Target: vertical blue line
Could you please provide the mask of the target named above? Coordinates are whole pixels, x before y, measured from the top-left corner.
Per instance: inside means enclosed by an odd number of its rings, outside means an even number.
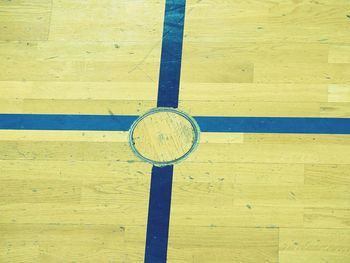
[[[170,214],[171,196],[172,189],[173,167],[171,164],[171,166],[159,167],[153,166],[152,171],[149,206],[147,231],[145,255],[145,263],[166,263],[167,255],[169,225]]]
[[[178,108],[179,88],[181,68],[182,51],[186,0],[166,0],[163,34],[162,41],[162,49],[160,67],[159,85],[158,90],[157,107],[167,107]],[[173,171],[173,166],[157,167],[153,165],[152,172],[147,229],[145,256],[145,263],[165,263],[167,259],[168,236],[170,215],[171,199]]]
[[[171,107],[178,108],[179,88],[181,66],[184,25],[186,0],[166,0],[162,45],[162,49],[160,67],[157,107]]]

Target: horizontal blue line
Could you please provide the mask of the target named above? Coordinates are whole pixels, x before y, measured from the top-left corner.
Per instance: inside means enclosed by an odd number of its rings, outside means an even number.
[[[258,133],[290,133],[313,134],[350,134],[350,118],[313,118],[291,117],[233,117],[211,116],[198,116],[193,118],[197,121],[202,132],[235,132]],[[45,114],[0,114],[0,129],[29,130],[70,130],[93,131],[128,131],[132,123],[136,120],[138,116],[132,115],[67,115]]]
[[[257,133],[290,133],[313,134],[350,134],[350,118],[323,118],[289,117],[215,117],[217,116],[210,117],[203,116],[195,118],[202,132],[234,132]]]
[[[122,115],[68,115],[46,114],[0,114],[0,129],[8,129],[31,130],[72,130],[95,131],[128,131],[133,122],[137,119],[138,116]]]

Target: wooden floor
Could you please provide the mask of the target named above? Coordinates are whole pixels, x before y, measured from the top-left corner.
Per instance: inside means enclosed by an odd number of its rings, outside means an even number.
[[[350,135],[327,135],[202,133],[199,148],[184,162],[175,167],[168,254],[168,263],[350,263]],[[255,116],[350,117],[350,2],[345,0],[187,0],[179,109],[195,116]],[[151,166],[138,160],[129,149],[126,132],[35,131],[0,130],[0,263],[33,262],[103,262],[132,263],[143,262]],[[0,113],[125,114],[138,115],[156,106],[157,90],[165,0],[130,1],[95,0],[0,0]]]

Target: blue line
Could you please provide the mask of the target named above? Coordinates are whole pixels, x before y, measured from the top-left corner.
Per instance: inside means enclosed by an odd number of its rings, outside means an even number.
[[[195,117],[195,119],[198,123],[202,132],[234,132],[257,133],[289,133],[312,134],[350,134],[350,118],[310,118],[288,117],[215,117],[208,117],[202,116],[200,117]]]
[[[166,0],[163,32],[159,82],[158,90],[157,107],[169,107],[176,108],[178,107],[182,52],[185,11],[186,0]],[[172,186],[173,166],[167,166],[160,168],[153,166],[151,184],[149,206],[145,255],[145,263],[165,263],[167,259],[168,235],[170,212]]]
[[[186,0],[167,0],[166,2],[164,22],[160,68],[157,107],[171,107],[176,108],[178,107],[179,87],[181,68],[183,37],[185,13]]]
[[[31,130],[71,130],[94,131],[128,131],[131,125],[136,119],[139,116],[121,115],[63,115],[41,114],[0,114],[0,129],[8,129]]]
[[[158,167],[153,166],[152,171],[149,205],[148,217],[147,232],[145,254],[145,263],[162,263],[166,262],[167,256],[169,226],[170,212],[172,188],[173,166]]]
[[[313,118],[291,117],[236,117],[208,116],[197,116],[193,118],[197,121],[202,132],[234,132],[257,133],[290,133],[313,134],[350,134],[350,118]],[[39,130],[70,130],[93,131],[128,131],[131,125],[138,116],[128,115],[62,115],[40,114],[0,114],[0,129]]]

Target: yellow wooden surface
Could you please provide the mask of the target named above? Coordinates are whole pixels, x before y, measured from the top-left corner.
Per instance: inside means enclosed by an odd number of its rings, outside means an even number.
[[[297,0],[274,1],[244,0],[229,1],[225,0],[188,0],[187,5],[182,73],[181,99],[180,106],[193,115],[281,116],[350,117],[349,95],[350,71],[349,57],[350,53],[349,20],[349,2],[345,0],[321,0],[317,1]]]
[[[350,262],[350,137],[346,135],[303,135],[202,133],[200,146],[186,161],[175,167],[168,255],[169,263],[318,263],[322,262],[345,263]],[[350,3],[346,0],[271,0],[187,0],[180,102],[180,108],[193,115],[350,117]],[[0,262],[143,262],[148,206],[149,184],[151,167],[137,159],[128,147],[126,132],[44,131],[10,131],[0,131]],[[0,113],[129,114],[141,114],[156,105],[164,4],[164,0],[134,1],[2,0],[0,4]]]

